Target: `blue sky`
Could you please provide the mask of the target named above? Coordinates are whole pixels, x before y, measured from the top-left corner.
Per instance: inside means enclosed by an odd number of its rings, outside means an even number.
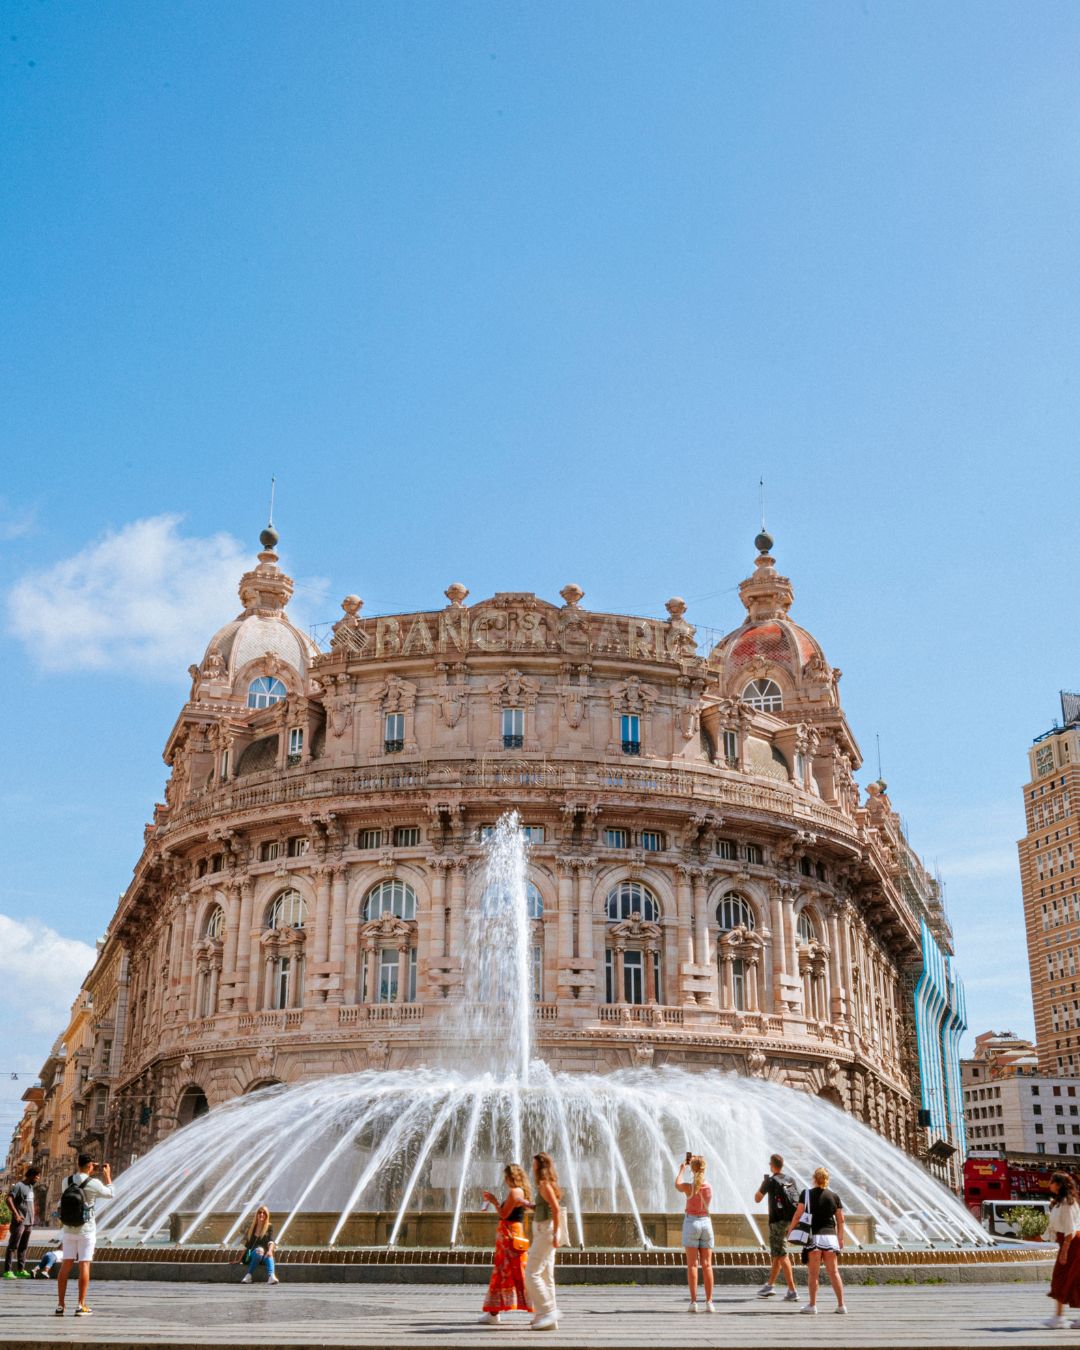
[[[6,200],[0,219],[0,580],[9,702],[0,792],[9,850],[0,895],[9,962],[1,1001],[27,1030],[0,1069],[36,1068],[89,955],[127,881],[164,774],[159,752],[186,691],[186,666],[237,607],[234,588],[264,521],[269,474],[278,474],[278,520],[303,622],[328,621],[351,590],[373,611],[437,604],[451,579],[473,592],[583,585],[587,605],[659,614],[668,595],[686,596],[694,622],[726,630],[742,619],[735,588],[751,564],[761,474],[779,563],[796,584],[795,612],[844,672],[842,696],[873,776],[877,732],[891,791],[918,848],[944,873],[974,1028],[1031,1028],[1015,851],[1028,743],[1053,721],[1059,688],[1080,685],[1075,616],[1080,94],[1080,10],[1070,4],[662,3],[73,4],[8,0],[0,29],[0,137]],[[3,1085],[1,1127],[17,1085]]]

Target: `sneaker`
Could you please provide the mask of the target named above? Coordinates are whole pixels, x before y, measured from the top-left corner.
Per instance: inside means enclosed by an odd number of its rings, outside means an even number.
[[[767,1282],[761,1286],[757,1292],[757,1296],[761,1298],[766,1298],[774,1295],[775,1291],[774,1286]]]
[[[799,1309],[802,1314],[816,1315],[818,1311],[815,1304],[808,1304]]]
[[[250,1272],[248,1272],[242,1277],[241,1283],[248,1284],[252,1282],[252,1276]]]
[[[484,1312],[478,1320],[479,1324],[486,1325],[497,1325],[500,1320],[500,1313],[494,1313]]]
[[[688,1307],[688,1312],[692,1314],[698,1314],[698,1303],[694,1300],[690,1300]]]
[[[31,1278],[31,1272],[24,1269],[22,1269],[16,1272],[16,1278],[22,1279]]]
[[[847,1315],[848,1311],[846,1305],[840,1303],[835,1310],[838,1315]]]
[[[4,1271],[2,1276],[0,1278],[7,1280],[13,1280],[17,1278],[16,1273],[9,1269]]]
[[[556,1313],[549,1313],[537,1318],[531,1322],[530,1328],[534,1330],[557,1330],[558,1324]]]
[[[712,1300],[707,1300],[705,1304],[705,1312],[708,1314],[714,1314],[716,1311]]]
[[[62,1318],[65,1314],[65,1309],[63,1305],[58,1305],[55,1311],[54,1315]]]
[[[1075,1319],[1069,1324],[1072,1329],[1080,1329],[1080,1319]]]
[[[1066,1320],[1064,1316],[1055,1315],[1045,1320],[1043,1324],[1047,1327],[1053,1329],[1060,1329],[1066,1327]]]
[[[86,1316],[91,1315],[92,1311],[88,1306],[80,1305],[76,1308],[75,1316]]]
[[[267,1281],[267,1285],[275,1285],[280,1283],[279,1279],[276,1274],[270,1276]]]
[[[789,1289],[786,1293],[783,1301],[789,1303],[795,1303],[799,1302],[799,1296],[797,1290],[793,1289]]]

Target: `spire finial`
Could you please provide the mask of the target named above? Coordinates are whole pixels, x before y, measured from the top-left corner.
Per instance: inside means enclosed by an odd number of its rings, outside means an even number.
[[[264,550],[271,551],[275,548],[279,540],[279,536],[273,525],[273,515],[276,485],[276,476],[272,476],[267,527],[261,532],[259,538]]]
[[[766,531],[765,502],[765,488],[763,476],[759,480],[760,531],[755,540],[755,546],[761,555],[767,555],[772,547],[774,542],[773,538]]]

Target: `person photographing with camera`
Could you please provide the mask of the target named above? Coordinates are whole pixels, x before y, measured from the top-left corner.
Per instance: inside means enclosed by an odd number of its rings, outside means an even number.
[[[711,1259],[714,1237],[709,1211],[712,1195],[711,1187],[705,1180],[705,1159],[688,1151],[684,1162],[679,1167],[675,1180],[676,1190],[687,1197],[682,1233],[682,1242],[686,1256],[690,1300],[688,1312],[697,1313],[698,1268],[700,1264],[705,1297],[705,1311],[713,1314],[713,1271]],[[688,1170],[690,1179],[684,1179]]]
[[[57,1279],[58,1297],[56,1316],[64,1316],[67,1284],[72,1265],[78,1263],[78,1303],[75,1316],[89,1316],[91,1311],[86,1301],[96,1240],[95,1201],[100,1198],[113,1199],[111,1171],[108,1163],[101,1164],[102,1181],[94,1175],[99,1165],[86,1153],[78,1155],[76,1171],[66,1179],[59,1206],[62,1235],[62,1261]]]

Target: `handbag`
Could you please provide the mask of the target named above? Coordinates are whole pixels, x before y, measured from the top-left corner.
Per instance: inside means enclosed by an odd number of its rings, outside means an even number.
[[[524,1236],[519,1236],[512,1233],[508,1235],[510,1246],[516,1252],[521,1253],[528,1252],[530,1245],[530,1240]]]
[[[809,1243],[811,1235],[811,1225],[812,1221],[810,1205],[810,1192],[808,1188],[804,1193],[803,1200],[804,1212],[797,1226],[788,1234],[788,1242],[800,1245]]]

